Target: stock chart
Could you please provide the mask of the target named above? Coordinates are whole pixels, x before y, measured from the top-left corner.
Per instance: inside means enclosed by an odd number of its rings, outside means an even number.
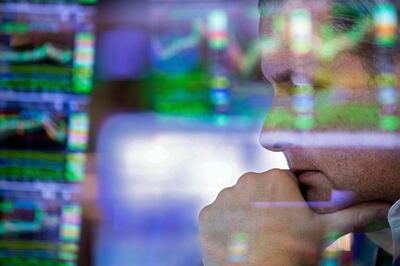
[[[93,66],[95,46],[94,22],[96,1],[87,0],[46,1],[0,1],[0,152],[0,265],[45,265],[72,266],[78,263],[82,210],[80,203],[80,182],[84,180],[89,125],[88,98],[92,89]]]

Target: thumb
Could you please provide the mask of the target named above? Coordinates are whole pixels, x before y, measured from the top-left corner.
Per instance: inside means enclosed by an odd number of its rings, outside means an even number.
[[[367,203],[363,203],[352,206],[339,211],[327,214],[319,215],[326,227],[325,227],[327,232],[330,233],[334,232],[339,234],[344,235],[351,232],[363,232],[374,231],[388,227],[388,223],[387,218],[388,212],[391,205],[387,203],[379,202],[369,202]]]

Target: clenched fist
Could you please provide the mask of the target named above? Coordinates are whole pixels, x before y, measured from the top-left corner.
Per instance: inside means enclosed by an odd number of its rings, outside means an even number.
[[[355,231],[363,230],[371,223],[385,218],[389,208],[388,204],[376,202],[362,203],[333,213],[321,215],[313,212],[303,198],[295,175],[289,171],[275,169],[261,174],[249,173],[242,176],[234,187],[227,188],[220,192],[215,202],[203,209],[200,214],[199,218],[203,257],[204,264],[208,266],[231,265],[266,265],[270,266],[295,265],[318,265],[322,249],[326,246],[327,236],[331,234],[340,235]]]

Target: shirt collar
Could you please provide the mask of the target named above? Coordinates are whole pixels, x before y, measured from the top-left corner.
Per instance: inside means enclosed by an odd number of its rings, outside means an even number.
[[[392,229],[400,226],[400,200],[399,200],[393,204],[389,210],[388,215],[388,221]]]
[[[395,259],[399,258],[400,254],[400,200],[397,201],[397,202],[392,205],[388,213],[388,220],[390,227],[392,239],[393,249],[393,255],[394,259]]]
[[[389,253],[393,255],[394,259],[397,259],[400,255],[400,200],[399,200],[393,204],[389,210],[387,218],[390,228],[388,228],[378,231],[366,233],[369,239],[376,243],[379,246]]]

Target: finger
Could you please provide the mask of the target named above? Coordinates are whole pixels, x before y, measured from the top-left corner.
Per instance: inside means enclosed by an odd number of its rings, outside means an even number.
[[[265,192],[262,198],[270,199],[274,202],[303,202],[305,201],[300,191],[298,181],[295,175],[291,171],[287,170],[275,169],[257,175],[259,187],[264,188],[269,187],[269,190],[262,189],[258,191]],[[273,195],[270,195],[272,191]]]
[[[225,264],[227,253],[226,255],[226,250],[225,246],[220,245],[214,241],[213,237],[206,236],[202,235],[201,238],[201,251],[204,265],[208,265],[213,266],[221,265],[221,266]]]
[[[328,232],[336,232],[342,235],[352,232],[366,231],[377,230],[388,226],[387,220],[387,216],[390,205],[386,203],[378,202],[370,202],[368,203],[364,203],[358,204],[342,210],[333,213],[327,214],[319,215],[319,217],[324,223]]]

